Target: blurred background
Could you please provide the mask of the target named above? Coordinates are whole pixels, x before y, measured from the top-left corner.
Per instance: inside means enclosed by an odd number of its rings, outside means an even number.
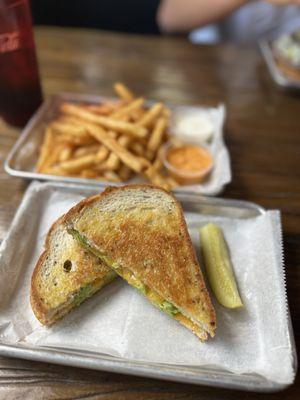
[[[229,41],[243,44],[256,45],[261,38],[271,35],[292,32],[300,26],[300,0],[280,0],[258,1],[232,0],[107,0],[31,0],[31,5],[34,23],[36,25],[48,25],[78,27],[146,34],[177,34],[186,35],[193,43],[217,43],[221,41]]]
[[[270,39],[272,56],[283,73],[300,86],[300,0],[266,0],[262,1],[244,0],[73,0],[0,0],[0,113],[5,120],[22,127],[42,102],[43,96],[39,76],[32,26],[50,26],[51,35],[59,35],[60,45],[67,43],[67,30],[56,30],[55,27],[64,27],[79,28],[78,35],[85,29],[126,33],[130,35],[140,35],[143,40],[147,34],[158,37],[180,36],[184,43],[213,45],[222,42],[229,42],[236,45],[240,55],[242,46],[262,47],[262,39]],[[93,64],[88,62],[84,70],[92,70]],[[124,35],[113,35],[119,43]],[[179,68],[177,63],[172,69],[172,73]],[[218,62],[213,67],[218,69]],[[89,43],[95,43],[93,38]],[[184,57],[182,50],[180,57]],[[276,38],[282,38],[278,42]]]

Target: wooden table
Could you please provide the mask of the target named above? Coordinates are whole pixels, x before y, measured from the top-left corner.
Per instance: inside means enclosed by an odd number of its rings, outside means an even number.
[[[296,338],[300,345],[300,97],[280,92],[273,84],[257,50],[233,47],[228,45],[197,47],[180,38],[166,38],[119,35],[94,31],[39,28],[36,33],[37,47],[45,96],[61,91],[68,91],[112,95],[112,83],[117,80],[125,81],[133,90],[150,98],[178,103],[215,105],[225,101],[228,112],[226,127],[226,141],[231,154],[233,173],[233,181],[224,192],[223,197],[249,200],[268,208],[282,210],[288,294]],[[0,358],[0,399],[81,399],[86,398],[101,399],[230,399],[247,398],[300,399],[299,381],[285,392],[271,395],[261,395],[160,381],[18,360]],[[8,177],[1,166],[0,177],[0,241],[4,237],[28,183],[19,179]],[[0,159],[4,160],[9,150],[19,135],[19,131],[1,124],[0,129]]]

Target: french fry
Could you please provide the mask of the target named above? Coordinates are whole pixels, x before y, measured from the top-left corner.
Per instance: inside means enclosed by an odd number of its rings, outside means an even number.
[[[151,181],[155,180],[158,175],[158,172],[152,167],[154,166],[150,166],[150,167],[146,169],[143,173],[145,177],[149,179]]]
[[[61,151],[58,158],[59,162],[61,162],[69,160],[71,158],[73,150],[71,146],[65,146]]]
[[[115,153],[111,153],[104,164],[102,168],[104,169],[102,170],[111,170],[113,171],[118,170],[121,164],[121,162],[119,158]],[[118,139],[118,143],[125,148],[127,147],[130,142],[130,138],[125,136],[120,136]]]
[[[120,158],[123,163],[138,173],[142,172],[145,167],[142,161],[131,153],[126,149],[119,144],[116,140],[110,137],[104,129],[96,125],[85,122],[84,124],[89,131],[92,136]]]
[[[147,144],[147,149],[151,152],[155,153],[161,144],[163,135],[168,123],[167,119],[165,117],[161,117],[159,118],[158,118],[154,126],[154,128],[150,136],[149,140]]]
[[[153,105],[137,123],[137,125],[141,126],[142,127],[149,127],[153,122],[160,114],[163,108],[164,107],[162,103],[157,103]]]
[[[142,126],[138,126],[134,124],[127,122],[122,121],[108,117],[97,115],[85,110],[78,106],[68,103],[64,103],[61,107],[61,111],[67,114],[75,116],[87,122],[91,122],[101,126],[107,129],[122,133],[131,136],[141,138],[145,137],[147,134],[147,130]]]
[[[165,148],[161,146],[158,150],[156,154],[155,158],[152,164],[153,169],[159,172],[160,171],[163,169],[163,157],[165,150]]]
[[[173,189],[179,186],[179,184],[176,180],[169,176],[165,177],[166,181],[169,185],[170,189]]]
[[[44,172],[47,168],[51,167],[56,163],[59,161],[59,156],[61,152],[65,147],[67,145],[63,142],[57,143],[54,142],[56,141],[53,142],[47,157],[42,168],[39,171],[39,172],[44,173]]]
[[[84,107],[87,110],[97,114],[104,115],[108,115],[115,111],[122,103],[118,102],[112,103],[114,102],[108,102],[98,105],[88,105]]]
[[[105,177],[102,175],[100,175],[97,177],[93,179],[101,182],[109,182],[109,180]]]
[[[84,127],[80,124],[76,123],[72,124],[63,122],[54,122],[50,125],[55,135],[55,140],[58,142],[67,142],[72,145],[77,145],[77,146],[95,143],[95,141]]]
[[[105,147],[103,146],[102,145],[96,155],[95,160],[96,163],[98,164],[102,162],[107,158],[109,154],[109,150]]]
[[[117,134],[117,133],[113,131],[109,131],[107,132],[109,136],[115,139],[116,139],[118,135]]]
[[[171,110],[169,108],[165,107],[164,107],[162,111],[162,115],[166,118],[169,119],[171,116]]]
[[[64,114],[60,114],[59,118],[52,122],[57,122],[70,125],[77,127],[80,127],[80,131],[81,130],[87,131],[86,130],[80,123],[80,119],[79,119],[75,116]]]
[[[129,116],[143,105],[144,101],[144,99],[142,98],[138,98],[134,100],[127,105],[114,112],[110,115],[110,117],[115,118],[120,118],[125,116]]]
[[[122,116],[117,118],[118,120],[131,123],[130,118],[130,116],[128,115],[124,115]]]
[[[50,125],[53,130],[59,134],[63,135],[74,136],[76,137],[88,139],[90,137],[88,133],[84,127],[79,125],[75,125],[74,123],[62,121],[56,121],[51,123],[51,125]]]
[[[163,165],[161,161],[162,160],[156,159],[152,165],[153,165],[153,167],[156,171],[160,171],[162,169]]]
[[[95,143],[97,144],[94,144],[82,146],[76,149],[73,154],[74,158],[77,158],[86,155],[91,154],[95,154],[99,151],[101,146],[100,147],[99,143]]]
[[[118,143],[122,146],[126,148],[127,148],[131,141],[131,140],[132,139],[127,136],[120,136],[118,139]]]
[[[143,170],[147,169],[151,167],[151,164],[146,158],[139,156],[137,157],[143,167]]]
[[[57,167],[67,172],[72,173],[77,173],[79,172],[83,169],[90,168],[95,162],[95,156],[94,154],[90,154],[81,157],[63,162],[57,165]]]
[[[129,180],[132,175],[132,170],[125,165],[123,164],[120,168],[118,172],[118,174],[120,178],[122,181],[126,181]]]
[[[152,166],[151,167],[145,170],[143,174],[146,177],[154,184],[168,190],[170,189],[170,185],[166,178],[164,177],[155,170],[154,170]]]
[[[98,171],[94,169],[88,168],[90,169],[85,169],[81,171],[80,176],[84,178],[89,178],[87,179],[99,177],[99,171]]]
[[[152,162],[155,156],[155,153],[149,150],[146,150],[145,155],[146,159],[147,159],[151,162]]]
[[[104,169],[114,171],[118,169],[120,165],[120,160],[118,156],[114,153],[110,153],[109,157],[108,158],[105,163],[104,168]]]
[[[47,127],[45,135],[44,140],[42,144],[39,157],[37,163],[36,169],[39,173],[44,167],[44,165],[50,151],[50,147],[53,141],[53,132],[51,128],[52,127]]]
[[[121,182],[121,180],[117,174],[115,172],[111,171],[105,171],[103,174],[103,175],[108,181],[115,182]]]
[[[91,136],[87,137],[78,137],[71,135],[63,134],[65,135],[59,135],[57,138],[57,142],[64,142],[74,146],[81,146],[95,144],[96,142]]]
[[[133,142],[132,144],[131,142],[130,148],[134,153],[140,156],[143,156],[144,154],[144,147],[141,143],[137,142]]]
[[[134,95],[124,84],[120,82],[116,82],[114,85],[114,89],[117,94],[122,100],[129,101],[133,100],[135,96]]]
[[[131,113],[131,118],[134,123],[137,122],[142,119],[143,116],[145,115],[146,111],[144,108],[141,108],[137,109],[132,112]]]
[[[48,167],[43,170],[43,173],[51,175],[64,176],[71,176],[73,175],[57,166],[53,166],[55,167]]]

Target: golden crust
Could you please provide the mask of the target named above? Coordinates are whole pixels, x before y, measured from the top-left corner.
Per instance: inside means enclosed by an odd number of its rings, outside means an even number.
[[[31,279],[30,300],[31,306],[34,313],[37,319],[44,325],[47,325],[45,316],[47,311],[46,310],[43,303],[40,298],[37,288],[37,283],[36,283],[38,279],[37,277],[40,270],[43,264],[47,254],[47,251],[44,251],[39,258],[39,259],[33,272]]]
[[[82,233],[86,238],[115,262],[115,261],[128,268],[145,284],[156,291],[195,321],[199,321],[213,337],[216,326],[216,317],[188,232],[182,209],[179,203],[171,193],[151,185],[128,185],[120,187],[110,187],[100,194],[83,200],[69,211],[66,215],[66,223],[72,225],[75,220],[74,229]],[[170,196],[175,207],[176,212],[169,215],[164,215],[164,220],[157,219],[156,213],[149,210],[142,216],[139,212],[115,212],[113,218],[105,213],[97,215],[94,220],[84,218],[79,222],[80,214],[85,208],[105,199],[116,193],[130,189],[145,189],[152,188]],[[144,261],[150,265],[145,266]]]
[[[39,275],[40,273],[48,253],[50,245],[50,238],[57,227],[62,223],[64,216],[62,216],[56,221],[52,224],[46,237],[44,246],[45,250],[40,256],[35,267],[31,278],[30,297],[30,301],[32,309],[36,317],[42,324],[47,325],[47,321],[46,316],[48,309],[45,305],[41,298],[38,288]]]

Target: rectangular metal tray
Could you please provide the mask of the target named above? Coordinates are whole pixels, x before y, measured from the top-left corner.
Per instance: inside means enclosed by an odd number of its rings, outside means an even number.
[[[36,113],[32,117],[22,132],[19,138],[14,145],[4,163],[5,170],[9,175],[30,179],[34,179],[57,182],[91,185],[95,187],[103,187],[109,184],[113,186],[119,186],[125,183],[103,182],[97,180],[91,179],[72,177],[50,175],[36,172],[35,167],[38,159],[39,151],[44,135],[45,129],[49,122],[53,120],[57,115],[62,102],[82,103],[89,103],[93,104],[101,102],[105,100],[116,100],[116,98],[112,98],[86,94],[66,93],[60,93],[45,101]],[[195,191],[211,195],[217,195],[223,190],[225,185],[220,183],[211,189],[203,187],[203,189]],[[222,137],[219,144],[227,150]],[[177,107],[170,104],[167,105],[171,108]],[[150,100],[147,105],[154,104]],[[185,191],[183,186],[180,190]],[[230,169],[230,165],[227,167]]]
[[[273,79],[278,86],[285,89],[296,90],[300,90],[300,81],[293,80],[286,76],[281,71],[278,67],[276,62],[274,56],[271,46],[270,41],[266,40],[259,41],[259,46],[264,59],[267,65],[269,71]]]
[[[247,374],[239,375],[217,368],[180,366],[132,361],[87,351],[72,351],[68,349],[57,348],[37,347],[30,345],[13,345],[0,342],[0,354],[4,356],[13,357],[59,364],[114,372],[181,382],[251,391],[272,392],[281,390],[288,386],[273,382],[255,374]],[[223,216],[242,219],[248,219],[264,214],[265,210],[256,204],[244,201],[221,199],[206,197],[193,193],[174,193],[183,206],[184,210],[201,213],[207,215]],[[95,187],[83,185],[68,185],[61,183],[53,183],[47,182],[46,186],[66,193],[83,195],[87,196],[95,193]],[[294,338],[288,309],[289,333],[294,363],[294,372],[297,368],[297,359]]]

